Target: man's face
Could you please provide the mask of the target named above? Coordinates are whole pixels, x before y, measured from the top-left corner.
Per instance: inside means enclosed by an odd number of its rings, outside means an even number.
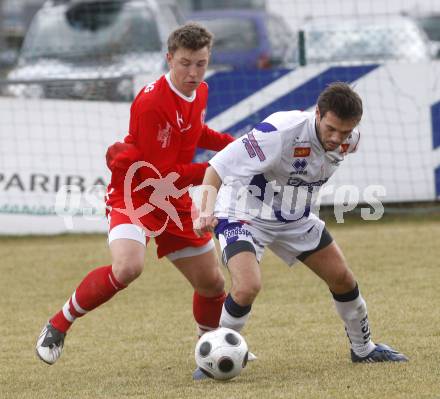
[[[209,54],[208,46],[196,51],[184,48],[178,48],[173,54],[167,53],[167,60],[170,71],[171,80],[175,87],[183,94],[190,97],[203,80],[208,65],[210,52]]]
[[[316,110],[316,125],[318,137],[323,147],[327,151],[334,151],[347,139],[359,122],[359,121],[351,119],[347,120],[343,120],[337,117],[333,112],[329,111],[325,113],[324,117],[321,117],[318,107]]]

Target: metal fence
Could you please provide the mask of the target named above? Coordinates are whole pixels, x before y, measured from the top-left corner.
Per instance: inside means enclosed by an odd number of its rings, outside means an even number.
[[[294,68],[305,65],[328,63],[337,65],[392,61],[405,62],[423,62],[440,57],[440,2],[433,0],[352,1],[344,0],[329,3],[322,0],[256,0],[239,2],[243,7],[247,5],[250,16],[254,12],[268,12],[282,18],[291,32],[280,32],[280,26],[268,21],[261,39],[257,27],[246,23],[233,23],[233,14],[227,26],[221,10],[213,26],[220,26],[212,57],[221,52],[223,58],[219,57],[221,67],[234,68],[233,62],[245,68],[261,67]],[[142,38],[140,31],[125,21],[112,33],[111,27],[122,14],[118,8],[107,9],[103,6],[88,7],[70,14],[67,6],[65,14],[73,30],[85,28],[87,34],[76,40],[66,38],[67,26],[52,29],[42,40],[27,40],[26,56],[22,55],[17,66],[17,61],[24,37],[31,19],[45,0],[0,0],[0,94],[4,96],[61,99],[77,99],[119,101],[130,101],[134,94],[133,83],[134,69],[143,73],[161,73],[165,70],[164,55],[166,45],[163,33],[158,44],[150,43],[156,51],[142,53],[137,49],[130,49],[128,44],[137,42],[141,47],[154,37],[153,30],[145,31]],[[238,3],[227,0],[213,2],[209,0],[176,0],[184,11],[210,9],[215,5],[226,8]],[[156,11],[146,17],[149,22],[155,20],[160,27],[168,22],[159,18]],[[122,62],[117,58],[123,51],[132,52],[134,56]],[[133,12],[131,21],[137,22],[142,13]],[[164,14],[164,0],[160,0],[160,15]],[[43,49],[42,44],[50,42],[52,47]],[[245,46],[247,42],[256,44],[252,49]],[[95,0],[96,4],[104,4],[103,0]],[[88,49],[81,54],[81,45]],[[84,14],[84,9],[95,14]],[[69,4],[67,0],[57,2]],[[236,63],[241,57],[244,62]],[[264,44],[257,46],[259,40]]]

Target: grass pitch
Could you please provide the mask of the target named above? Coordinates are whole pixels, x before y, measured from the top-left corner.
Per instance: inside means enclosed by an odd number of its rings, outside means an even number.
[[[258,361],[251,363],[239,377],[228,382],[205,381],[193,382],[191,376],[194,365],[195,328],[191,312],[192,289],[167,260],[157,262],[154,246],[149,247],[145,272],[139,279],[105,305],[76,322],[68,334],[63,355],[56,365],[48,366],[37,360],[34,351],[35,340],[47,318],[60,308],[82,278],[91,268],[110,263],[105,236],[68,236],[25,238],[0,238],[0,350],[0,398],[283,398],[440,398],[439,342],[440,338],[439,253],[440,222],[438,217],[423,221],[415,218],[385,222],[358,222],[339,225],[330,224],[329,229],[345,252],[367,302],[374,341],[389,343],[409,356],[408,364],[352,364],[349,359],[349,346],[326,286],[303,265],[290,269],[268,251],[262,263],[263,289],[255,303],[250,321],[243,333],[250,347],[259,357]]]

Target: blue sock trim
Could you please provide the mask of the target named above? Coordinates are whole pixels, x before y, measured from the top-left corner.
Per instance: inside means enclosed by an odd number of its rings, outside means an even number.
[[[226,298],[224,304],[225,308],[230,315],[237,318],[242,317],[249,313],[252,305],[241,306],[235,302],[230,293],[229,293]]]

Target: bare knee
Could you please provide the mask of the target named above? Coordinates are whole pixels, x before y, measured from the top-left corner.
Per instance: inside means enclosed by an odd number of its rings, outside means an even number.
[[[224,277],[220,270],[220,268],[217,268],[214,275],[211,279],[210,281],[209,288],[213,293],[220,293],[224,291],[225,281]]]
[[[261,275],[258,263],[254,253],[253,252],[245,251],[246,252],[241,252],[231,257],[228,262],[228,268],[231,276],[232,284],[231,292],[233,297],[238,304],[244,306],[252,304],[260,291],[262,286],[261,279]]]
[[[215,296],[220,294],[224,291],[225,281],[223,274],[221,272],[219,267],[216,268],[207,273],[203,275],[199,275],[199,278],[194,285],[194,289],[199,293],[206,296]]]
[[[211,297],[217,296],[224,292],[224,287],[225,281],[218,262],[216,252],[214,250],[196,256],[180,258],[172,261],[177,268],[185,277],[196,291],[202,296]]]
[[[112,268],[113,273],[118,281],[123,284],[127,285],[133,281],[140,276],[142,272],[144,267],[143,262],[141,262],[127,258],[128,259],[117,259],[113,261]]]
[[[144,267],[144,257],[145,247],[138,243],[132,240],[116,240],[120,242],[111,243],[112,263],[112,270],[115,277],[120,283],[127,285],[141,275]]]
[[[328,283],[330,290],[335,293],[346,293],[354,289],[356,282],[354,278],[353,274],[349,268],[343,268],[333,274],[331,279]]]
[[[243,306],[252,304],[260,291],[262,287],[260,279],[254,279],[244,283],[238,284],[234,284],[231,291],[234,298],[237,303]]]

